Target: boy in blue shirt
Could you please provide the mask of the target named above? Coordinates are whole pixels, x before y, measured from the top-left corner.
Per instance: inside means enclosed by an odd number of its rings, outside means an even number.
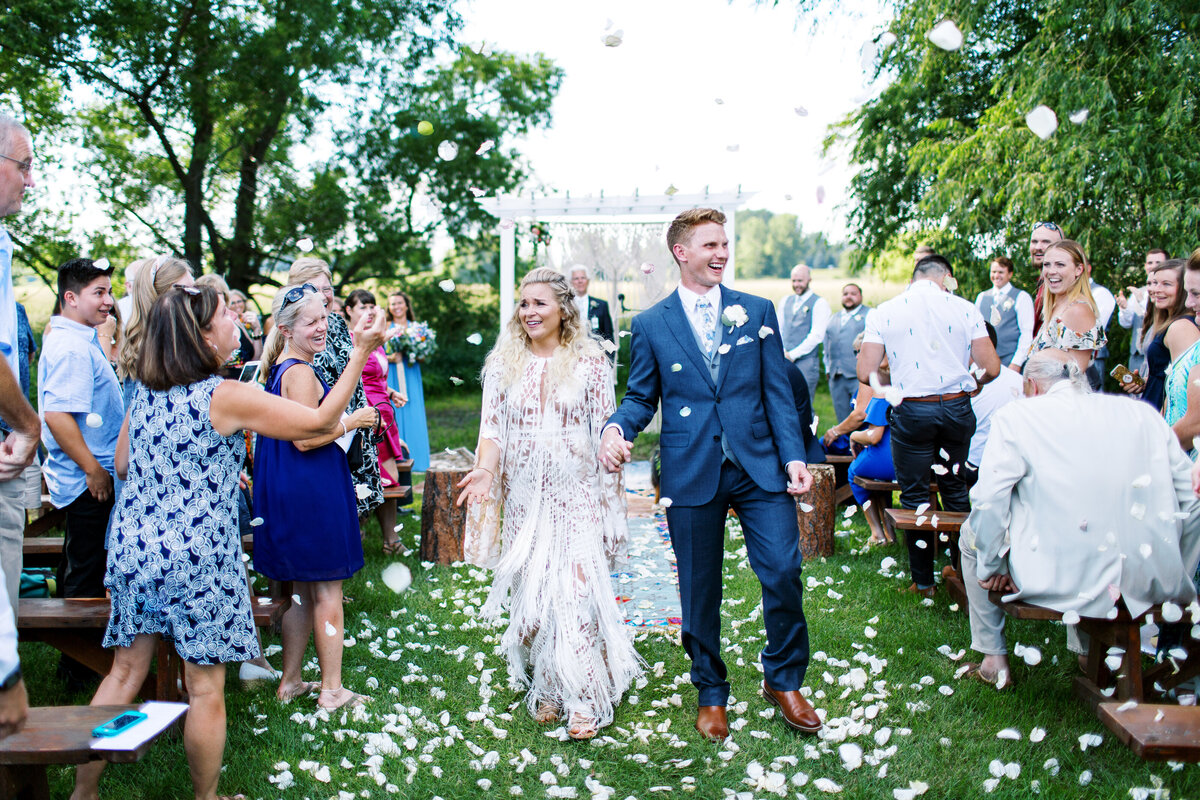
[[[73,259],[60,266],[57,283],[62,315],[52,317],[39,362],[39,410],[43,421],[42,438],[48,452],[43,470],[53,506],[66,510],[64,557],[58,573],[62,597],[103,597],[106,564],[105,531],[114,500],[113,483],[115,450],[124,412],[122,394],[116,375],[99,344],[96,328],[106,320],[114,305],[110,281],[111,267],[101,268],[89,259]]]

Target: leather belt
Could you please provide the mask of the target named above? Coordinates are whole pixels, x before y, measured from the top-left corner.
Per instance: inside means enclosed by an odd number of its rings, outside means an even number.
[[[940,395],[933,395],[914,397],[908,397],[904,398],[904,402],[939,402],[957,399],[970,396],[967,391],[958,391],[958,392]]]

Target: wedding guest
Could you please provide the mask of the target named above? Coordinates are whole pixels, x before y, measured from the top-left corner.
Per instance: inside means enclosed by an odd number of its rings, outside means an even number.
[[[1035,337],[1033,348],[1034,352],[1049,348],[1067,351],[1085,374],[1096,352],[1107,342],[1106,336],[1099,322],[1099,311],[1091,293],[1088,276],[1090,270],[1085,253],[1077,242],[1067,239],[1058,239],[1046,247],[1041,257],[1043,299],[1042,316],[1044,322]]]
[[[521,280],[519,306],[486,361],[483,373],[484,397],[476,464],[460,483],[457,504],[470,503],[463,555],[469,563],[494,568],[493,582],[482,613],[489,618],[509,617],[500,647],[507,657],[511,682],[527,690],[526,705],[540,724],[565,719],[570,738],[589,739],[612,722],[615,706],[641,672],[641,662],[616,601],[610,575],[627,542],[625,497],[621,476],[601,471],[597,455],[601,428],[614,409],[613,368],[596,340],[591,338],[564,276],[553,269],[537,268]]]
[[[255,531],[255,567],[258,572],[276,581],[292,581],[301,601],[290,606],[282,622],[283,673],[276,696],[286,703],[319,687],[302,679],[305,649],[311,632],[321,671],[319,707],[329,709],[362,704],[367,699],[343,686],[341,668],[344,631],[342,584],[364,565],[354,487],[345,453],[336,441],[353,429],[375,427],[379,413],[368,405],[340,419],[340,430],[294,441],[261,435],[256,445],[254,465],[254,505],[263,522]],[[314,366],[315,356],[327,346],[328,315],[322,294],[311,284],[286,286],[277,293],[271,307],[277,324],[266,342],[260,370],[267,392],[314,409],[330,405],[344,410],[347,398],[333,394]],[[373,346],[364,358],[350,361],[343,373],[357,387],[364,364],[373,357]],[[360,320],[359,331],[375,324],[374,317],[366,313]]]
[[[404,441],[413,461],[412,472],[424,472],[429,468],[430,448],[419,359],[405,358],[401,352],[394,352],[389,357],[388,386],[402,397],[397,406],[396,415],[399,437]],[[392,324],[386,336],[390,339],[402,335],[411,323],[415,321],[415,314],[409,296],[398,289],[390,294],[388,300],[388,320]]]
[[[849,442],[848,437],[851,432],[858,430],[866,423],[866,409],[875,393],[869,384],[858,382],[858,387],[849,413],[836,424],[828,429],[822,437],[822,444],[827,453],[840,453],[845,454],[849,452]],[[853,341],[852,345],[857,369],[857,356],[861,349],[864,334],[860,333]],[[881,374],[881,380],[886,382],[886,378]]]
[[[965,467],[968,486],[973,486],[978,476],[978,470],[990,431],[992,417],[997,410],[1023,395],[1023,383],[1019,372],[1002,369],[994,380],[984,385],[979,392],[971,398],[971,405],[976,418],[976,430],[972,437]],[[998,339],[998,333],[989,321],[984,323],[988,334],[994,345]]]
[[[1200,339],[1171,363],[1167,373],[1164,414],[1167,423],[1171,425],[1183,449],[1195,460],[1197,455],[1194,445],[1195,438],[1200,436]],[[1200,249],[1196,249],[1189,257],[1184,275],[1185,306],[1194,316],[1200,313]]]
[[[319,377],[328,385],[335,384],[347,366],[354,344],[343,316],[330,312],[326,320],[326,347],[316,354],[314,361]],[[351,464],[351,474],[355,490],[358,518],[366,518],[383,503],[382,483],[377,459],[364,457]],[[332,275],[328,263],[316,257],[302,257],[295,260],[289,270],[288,281],[290,285],[312,284],[322,297],[328,310],[334,298]],[[370,406],[360,381],[346,410],[348,415]],[[370,453],[376,443],[371,431],[364,430],[359,436],[363,441],[362,454]]]
[[[1013,262],[1003,255],[992,259],[989,270],[992,288],[979,294],[975,303],[981,314],[996,330],[997,352],[1003,366],[1019,371],[1030,350],[1033,334],[1034,310],[1033,301],[1028,293],[1014,286],[1011,282],[1014,271]]]
[[[1142,329],[1142,337],[1145,353],[1145,385],[1140,394],[1142,399],[1160,412],[1164,406],[1168,370],[1200,337],[1193,315],[1186,307],[1187,294],[1183,284],[1185,261],[1181,259],[1171,259],[1151,267],[1148,289],[1148,305]],[[1138,394],[1136,387],[1122,383],[1122,387],[1128,394]]]
[[[873,504],[867,505],[869,493],[853,481],[857,476],[884,481],[894,481],[896,477],[891,448],[891,438],[888,419],[889,404],[883,396],[872,396],[867,404],[864,416],[865,428],[852,431],[848,434],[851,442],[862,448],[848,467],[848,478],[855,501],[863,508],[870,532],[869,544],[883,544],[888,541],[882,516],[883,510]],[[886,355],[878,368],[879,379],[882,383],[891,382]]]
[[[1163,249],[1155,248],[1145,252],[1143,266],[1146,280],[1142,286],[1130,286],[1118,293],[1114,299],[1118,307],[1118,322],[1121,327],[1131,330],[1130,351],[1127,367],[1130,371],[1138,372],[1144,376],[1144,363],[1145,355],[1141,332],[1147,308],[1147,289],[1150,273],[1153,267],[1168,259],[1169,255]]]
[[[105,583],[111,593],[112,607],[104,644],[114,649],[113,665],[91,702],[97,706],[129,703],[139,693],[161,637],[171,640],[184,665],[189,707],[184,730],[184,743],[196,798],[216,797],[226,736],[224,690],[226,663],[242,661],[259,654],[236,520],[236,494],[244,446],[243,429],[285,440],[309,439],[340,430],[339,417],[370,351],[380,343],[380,329],[360,331],[360,344],[346,378],[331,390],[330,404],[316,409],[275,397],[240,382],[223,380],[216,374],[238,344],[235,321],[219,294],[209,287],[181,287],[162,294],[145,320],[144,343],[136,369],[138,380],[128,419],[122,427],[117,466],[126,475]],[[77,767],[74,800],[96,798],[104,761]]]
[[[864,329],[866,316],[871,309],[863,304],[862,289],[856,284],[850,283],[843,286],[841,298],[842,308],[830,321],[826,328],[823,344],[823,354],[829,389],[833,402],[835,417],[839,421],[844,419],[850,414],[853,400],[857,393],[859,385],[856,374],[857,349],[853,345]]]
[[[1087,617],[1105,618],[1120,598],[1135,620],[1152,605],[1170,600],[1185,606],[1197,597],[1190,575],[1200,556],[1200,526],[1190,476],[1192,466],[1162,418],[1144,405],[1117,396],[1089,393],[1083,372],[1069,352],[1046,350],[1032,355],[1026,364],[1024,386],[1027,398],[996,411],[977,483],[971,493],[971,512],[962,529],[962,566],[969,603],[972,648],[985,656],[980,664],[971,664],[969,674],[1001,689],[1012,683],[1004,635],[1004,611],[988,599],[988,590],[1005,591],[1007,600],[1018,600]],[[1068,633],[1068,645],[1077,652],[1086,652],[1087,642]],[[1096,430],[1120,432],[1116,436],[1097,437]],[[1175,514],[1190,515],[1181,524]]]
[[[381,416],[383,432],[376,449],[380,472],[385,488],[399,485],[401,477],[396,463],[406,458],[398,433],[392,403],[400,401],[399,393],[388,388],[386,383],[388,364],[386,353],[381,346],[368,361],[362,372],[362,383],[368,400]],[[396,534],[396,498],[385,498],[385,502],[376,509],[376,516],[380,525],[383,541],[382,549],[385,555],[394,555],[400,551],[401,544]],[[345,308],[349,325],[354,328],[364,315],[376,313],[375,297],[371,292],[360,289],[351,292],[346,299]],[[404,478],[411,486],[411,473],[405,473]]]
[[[107,319],[96,329],[99,344],[106,359],[116,369],[123,324],[118,308],[114,303]]]
[[[43,421],[42,438],[48,452],[44,472],[53,505],[66,511],[63,559],[59,574],[61,597],[104,597],[105,533],[113,503],[114,456],[125,408],[117,376],[99,344],[97,329],[109,317],[113,304],[110,275],[113,268],[100,269],[89,259],[71,259],[58,269],[58,288],[62,314],[52,318],[51,332],[44,342],[38,377],[39,407]],[[76,678],[83,678],[82,671],[67,669]]]
[[[589,295],[590,270],[584,264],[575,264],[570,271],[570,278],[576,306],[591,335],[600,337],[616,345],[613,322],[607,301]],[[609,357],[613,360],[616,353],[612,353]]]
[[[239,290],[231,289],[229,293],[229,306],[238,315],[239,345],[239,359],[244,363],[256,360],[260,357],[262,350],[262,330],[257,314],[247,308],[248,297]]]

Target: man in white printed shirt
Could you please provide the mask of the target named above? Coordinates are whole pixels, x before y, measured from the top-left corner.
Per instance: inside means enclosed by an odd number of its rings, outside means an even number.
[[[903,508],[916,509],[929,501],[930,472],[937,464],[939,497],[946,511],[970,511],[965,471],[970,442],[976,426],[970,397],[978,388],[998,375],[1001,365],[978,310],[971,302],[946,292],[943,283],[952,270],[944,257],[935,254],[922,259],[915,267],[910,287],[902,294],[869,312],[858,362],[858,379],[868,384],[876,374],[886,352],[890,368],[893,406],[889,412],[893,460]],[[913,583],[908,590],[930,598],[935,592],[933,561],[936,541],[934,532],[905,532]],[[983,373],[978,378],[969,370],[972,360]]]
[[[825,337],[826,330],[831,317],[831,310],[827,301],[814,293],[811,287],[811,269],[806,265],[800,264],[792,269],[791,282],[794,294],[784,299],[780,304],[779,319],[781,329],[780,333],[785,356],[801,370],[807,382],[811,403],[815,396],[820,364],[818,350]]]

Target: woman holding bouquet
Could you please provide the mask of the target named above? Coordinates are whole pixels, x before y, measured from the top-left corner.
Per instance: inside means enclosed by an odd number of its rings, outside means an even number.
[[[395,413],[399,437],[406,445],[413,460],[412,472],[424,472],[429,468],[430,448],[424,402],[420,363],[431,350],[434,334],[425,323],[416,322],[411,302],[404,292],[397,290],[388,295],[388,308],[390,327],[386,335],[389,365],[388,386],[403,396]]]

